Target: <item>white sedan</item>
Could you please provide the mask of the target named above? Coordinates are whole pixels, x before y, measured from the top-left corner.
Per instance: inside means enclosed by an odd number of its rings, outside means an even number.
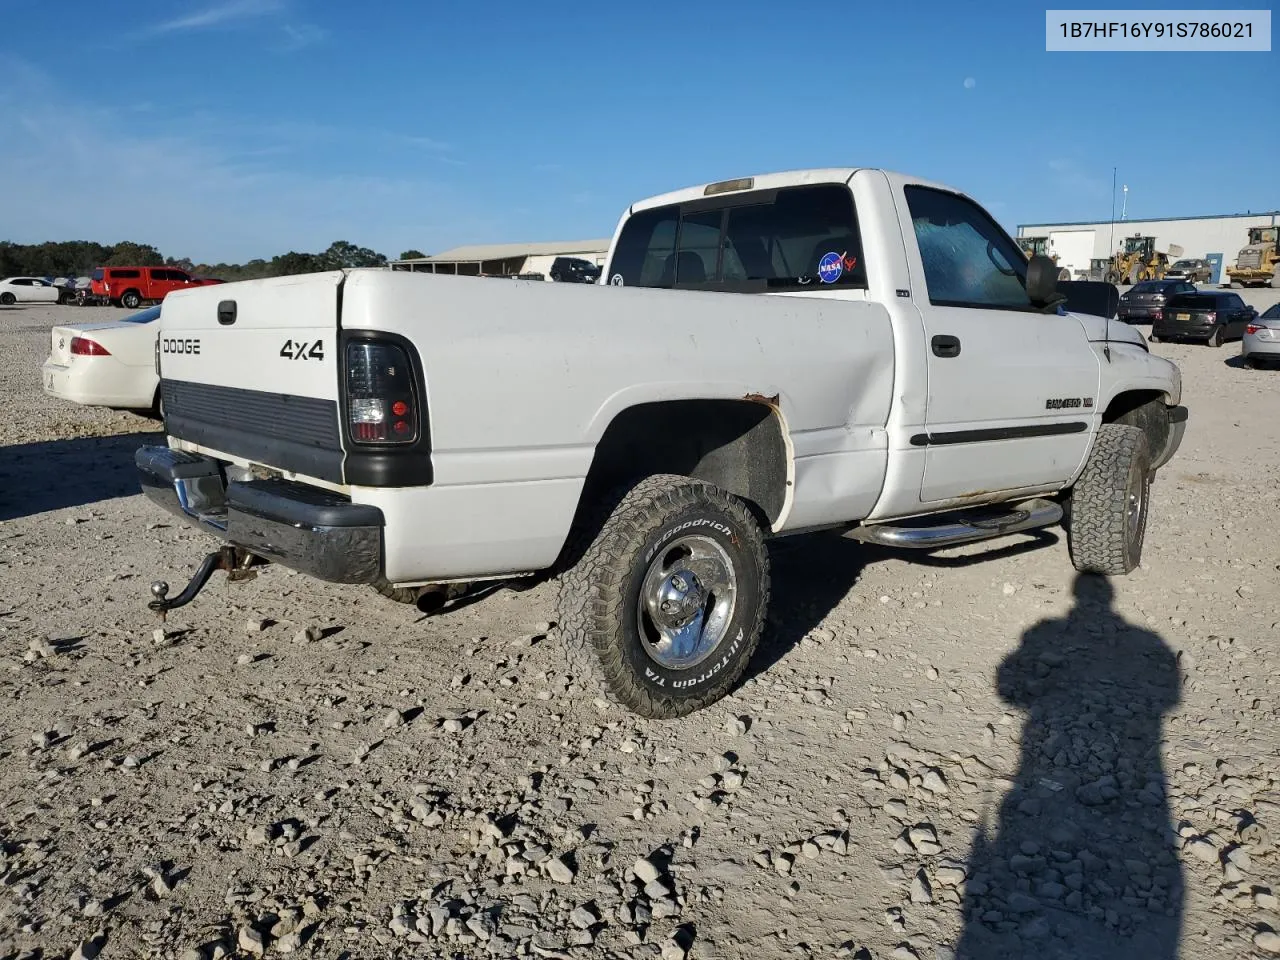
[[[24,277],[12,277],[0,281],[0,304],[8,306],[20,302],[34,302],[57,303],[60,298],[60,289],[42,278]]]
[[[148,411],[154,414],[159,413],[158,379],[155,368],[156,321],[162,308],[158,305],[121,320],[52,328],[51,354],[41,369],[45,394],[82,404]]]

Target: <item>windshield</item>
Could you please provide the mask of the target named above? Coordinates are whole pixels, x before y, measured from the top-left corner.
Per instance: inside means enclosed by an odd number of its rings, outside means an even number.
[[[1136,284],[1131,291],[1135,294],[1152,294],[1165,292],[1175,284],[1169,282],[1151,281]]]
[[[124,322],[145,324],[152,322],[159,318],[161,309],[159,305],[121,319]]]
[[[1261,316],[1264,319],[1280,319],[1280,303],[1279,303],[1272,306],[1262,313]]]
[[[1195,261],[1189,260],[1179,260],[1174,263],[1174,268],[1180,268],[1185,269],[1195,267]]]

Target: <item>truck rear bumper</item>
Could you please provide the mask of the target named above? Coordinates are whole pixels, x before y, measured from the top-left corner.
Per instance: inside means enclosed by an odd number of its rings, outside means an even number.
[[[300,483],[278,479],[227,482],[222,466],[212,459],[162,446],[140,447],[134,456],[142,489],[151,500],[172,513],[249,552],[326,581],[344,583],[375,583],[381,578],[384,516],[378,507],[355,504],[343,496]]]

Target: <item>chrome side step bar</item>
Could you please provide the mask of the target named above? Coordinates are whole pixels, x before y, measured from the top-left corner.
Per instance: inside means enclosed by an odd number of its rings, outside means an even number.
[[[988,511],[966,510],[858,527],[847,535],[854,539],[896,548],[935,549],[960,545],[1054,525],[1062,521],[1063,509],[1059,503],[1042,498],[1021,503],[1015,509],[997,508]]]

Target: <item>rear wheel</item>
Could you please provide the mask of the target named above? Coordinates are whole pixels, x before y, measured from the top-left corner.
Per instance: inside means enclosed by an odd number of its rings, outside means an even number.
[[[1207,342],[1210,347],[1218,348],[1222,346],[1224,334],[1224,327],[1218,324],[1210,335]]]
[[[1073,564],[1078,571],[1114,576],[1128,574],[1139,565],[1145,534],[1150,483],[1150,452],[1146,434],[1137,426],[1113,423],[1100,427],[1087,463],[1069,498],[1067,527],[1069,550]]]
[[[735,686],[747,666],[760,638],[769,592],[769,565],[762,528],[741,500],[710,484],[682,476],[658,475],[642,480],[619,497],[601,524],[588,526],[581,535],[589,539],[580,557],[559,579],[559,616],[566,652],[575,670],[595,675],[607,697],[641,716],[658,719],[680,718],[716,702]]]
[[[137,291],[130,290],[124,293],[121,298],[121,306],[127,309],[136,309],[140,306],[142,301],[140,295]]]

